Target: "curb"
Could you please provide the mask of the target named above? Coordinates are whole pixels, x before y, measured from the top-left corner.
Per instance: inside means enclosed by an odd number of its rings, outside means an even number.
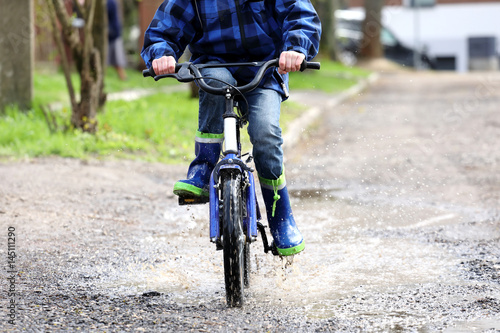
[[[288,126],[288,130],[283,136],[283,149],[289,149],[294,147],[301,138],[302,134],[328,109],[334,108],[354,96],[359,94],[368,87],[376,82],[380,76],[378,73],[372,73],[368,78],[361,81],[347,90],[335,95],[329,99],[321,106],[315,106],[310,108]]]

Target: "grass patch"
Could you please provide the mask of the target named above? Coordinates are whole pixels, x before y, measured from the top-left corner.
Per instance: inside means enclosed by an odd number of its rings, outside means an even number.
[[[98,115],[99,131],[94,135],[75,130],[50,132],[43,113],[39,107],[25,113],[21,112],[14,108],[9,108],[0,119],[0,156],[33,157],[52,155],[79,158],[118,158],[141,159],[149,161],[158,161],[170,163],[183,161],[192,149],[192,141],[185,138],[193,138],[197,124],[197,100],[188,98],[187,93],[175,93],[173,94],[158,94],[150,96],[146,99],[139,99],[131,102],[115,101],[106,103],[106,111]],[[55,116],[62,122],[70,117],[62,113]]]
[[[144,78],[141,71],[130,69],[126,69],[127,76],[127,80],[124,81],[120,80],[114,68],[107,68],[107,74],[105,80],[105,91],[108,93],[118,92],[120,91],[136,89],[158,89],[162,86],[167,86],[178,85],[182,84],[174,80],[162,80],[160,85],[151,78]]]
[[[198,122],[198,100],[189,98],[189,92],[175,93],[158,93],[132,101],[115,100],[106,102],[105,111],[98,114],[98,132],[93,135],[70,129],[63,131],[50,131],[40,106],[55,103],[63,104],[54,114],[60,128],[69,128],[70,111],[64,78],[62,74],[38,69],[35,75],[35,91],[34,108],[27,112],[21,112],[15,108],[8,108],[0,117],[0,156],[17,158],[47,156],[54,155],[84,159],[91,158],[122,158],[173,163],[188,161],[194,156],[193,142]],[[366,71],[354,68],[347,68],[335,63],[322,61],[322,71],[307,71],[303,73],[291,73],[291,89],[319,89],[329,92],[339,91],[347,88],[369,75]],[[160,89],[166,85],[180,84],[173,80],[164,80],[160,82],[144,78],[140,72],[127,69],[128,81],[120,81],[114,69],[109,69],[106,78],[106,92],[113,92],[141,88]],[[295,119],[304,111],[303,107],[289,101],[281,106],[282,131],[286,131],[288,124]],[[245,153],[251,149],[245,128],[242,132],[243,146]],[[74,87],[78,90],[78,77],[73,74]]]
[[[194,157],[194,136],[197,129],[197,118],[198,100],[189,98],[187,93],[157,94],[133,101],[112,101],[107,103],[105,112],[98,114],[99,131],[94,135],[75,130],[50,132],[43,113],[39,107],[27,112],[22,112],[14,108],[8,108],[4,115],[0,117],[0,156],[21,157],[36,157],[53,155],[83,159],[92,158],[122,158],[171,163],[178,163],[189,160]],[[303,109],[294,103],[285,103],[282,110],[282,125],[286,131],[287,124],[295,118]],[[56,114],[60,125],[67,124],[69,117],[67,109]],[[245,152],[251,149],[246,128],[241,132]]]
[[[36,69],[34,77],[34,96],[33,105],[45,105],[53,103],[62,103],[69,106],[69,97],[63,72],[52,68],[42,67]],[[120,80],[114,68],[108,68],[106,73],[105,82],[105,93],[111,93],[135,89],[159,89],[160,85],[151,78],[147,79],[143,77],[141,72],[133,69],[126,69],[127,77],[125,81]],[[80,85],[80,81],[77,73],[72,73],[71,78],[76,93],[79,94]],[[181,84],[173,80],[162,80],[161,86],[170,85],[176,85]]]
[[[290,73],[290,90],[311,89],[320,90],[329,93],[339,92],[349,88],[357,83],[362,79],[367,78],[370,74],[370,72],[356,67],[347,67],[337,62],[327,61],[320,59],[321,65],[321,70],[308,70],[298,73]]]
[[[179,162],[191,155],[194,137],[198,122],[198,100],[190,98],[188,92],[167,94],[156,94],[130,102],[120,101],[114,101],[106,103],[106,111],[98,117],[100,133],[104,133],[107,138],[115,137],[125,139],[131,144],[135,142],[138,147],[127,147],[127,154],[130,159],[138,154],[141,158],[166,162]],[[106,154],[114,154],[111,150]]]

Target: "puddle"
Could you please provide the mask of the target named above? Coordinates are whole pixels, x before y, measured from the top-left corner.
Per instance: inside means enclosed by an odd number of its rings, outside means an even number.
[[[335,189],[326,189],[322,188],[314,189],[292,189],[288,189],[290,196],[295,198],[302,199],[307,199],[324,200],[329,201],[338,199],[338,195],[334,192],[341,191],[341,188]]]
[[[401,233],[406,233],[414,228],[431,227],[462,222],[462,217],[455,213],[436,208],[389,205],[382,203],[362,203],[349,200],[339,200],[332,194],[340,191],[301,190],[294,193],[292,199],[295,218],[306,240],[306,251],[294,257],[293,265],[287,265],[286,261],[264,253],[260,240],[252,246],[252,267],[251,286],[247,291],[249,304],[287,305],[302,309],[308,317],[325,318],[349,316],[340,306],[356,295],[380,294],[398,288],[410,290],[416,285],[439,283],[451,284],[460,282],[455,269],[460,261],[440,246],[410,237],[401,237]],[[143,262],[130,261],[120,272],[112,274],[113,278],[105,282],[102,287],[118,292],[139,294],[152,291],[167,294],[170,299],[184,305],[216,302],[225,303],[224,277],[222,251],[215,251],[215,247],[208,239],[207,206],[176,208],[164,214],[163,218],[170,227],[141,240],[142,257],[156,259]],[[406,315],[389,314],[382,311],[369,314],[352,312],[352,316],[385,316],[397,323],[407,320]],[[373,230],[380,230],[380,236]],[[411,314],[418,317],[418,313]]]
[[[453,280],[448,271],[456,262],[450,255],[437,247],[425,246],[416,242],[393,239],[384,239],[362,237],[338,242],[306,242],[306,252],[297,256],[291,269],[284,270],[267,258],[261,259],[261,272],[257,272],[252,285],[252,297],[276,304],[286,300],[286,304],[301,307],[307,305],[307,312],[309,316],[325,318],[335,316],[339,301],[347,297],[366,292],[382,292],[399,285],[410,285],[447,280],[449,282]]]
[[[458,323],[444,330],[443,333],[470,333],[490,331],[491,332],[496,332],[500,331],[500,320],[492,320],[484,319],[482,320],[474,320],[476,321]]]
[[[223,279],[222,251],[215,251],[215,246],[209,242],[208,237],[190,237],[189,245],[180,245],[176,243],[183,238],[178,236],[177,241],[170,238],[167,244],[165,237],[152,237],[144,240],[145,244],[142,251],[149,253],[145,256],[151,258],[142,262],[133,259],[122,266],[109,277],[103,284],[108,291],[129,294],[140,294],[153,291],[167,294],[169,298],[183,304],[199,304],[213,301],[214,297],[224,299],[216,296],[224,290]]]

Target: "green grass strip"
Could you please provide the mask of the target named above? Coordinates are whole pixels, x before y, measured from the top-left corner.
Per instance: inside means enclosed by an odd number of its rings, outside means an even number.
[[[0,116],[0,157],[11,158],[50,156],[54,155],[84,159],[93,158],[122,158],[171,163],[190,161],[194,156],[194,136],[197,132],[198,116],[198,100],[190,98],[188,92],[176,93],[158,93],[130,101],[116,100],[107,102],[104,111],[98,114],[98,132],[94,135],[72,129],[69,125],[71,113],[64,77],[61,72],[45,69],[38,69],[35,74],[34,84],[35,94],[33,110],[22,112],[14,108],[7,108]],[[298,89],[320,89],[330,93],[345,89],[368,76],[369,72],[354,68],[348,68],[332,62],[322,61],[321,71],[306,71],[302,73],[291,73],[291,90]],[[143,78],[139,71],[127,70],[128,81],[120,81],[114,69],[109,69],[105,80],[107,92],[125,91],[131,89],[160,89],[166,85],[180,84],[173,80],[164,80],[156,82],[150,78]],[[303,107],[288,101],[282,104],[281,125],[286,132],[288,124],[303,113]],[[52,105],[50,114],[55,121],[50,124],[57,129],[50,129],[40,106]],[[243,129],[242,136],[244,152],[251,150],[247,132]],[[76,92],[79,88],[77,75],[72,75]]]

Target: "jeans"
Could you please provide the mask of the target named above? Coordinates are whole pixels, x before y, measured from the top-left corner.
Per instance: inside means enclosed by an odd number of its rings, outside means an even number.
[[[282,132],[279,123],[282,98],[278,92],[270,89],[257,88],[254,90],[244,94],[249,104],[249,111],[244,101],[240,101],[240,105],[244,113],[248,112],[248,132],[253,148],[253,153],[256,169],[260,177],[274,180],[281,176],[283,167]],[[200,89],[198,130],[204,133],[223,134],[223,114],[225,110],[225,97],[221,96],[208,94]],[[201,72],[204,77],[207,84],[217,87],[221,87],[226,84],[209,78],[216,78],[236,86],[236,81],[228,70],[224,68],[205,68]]]

